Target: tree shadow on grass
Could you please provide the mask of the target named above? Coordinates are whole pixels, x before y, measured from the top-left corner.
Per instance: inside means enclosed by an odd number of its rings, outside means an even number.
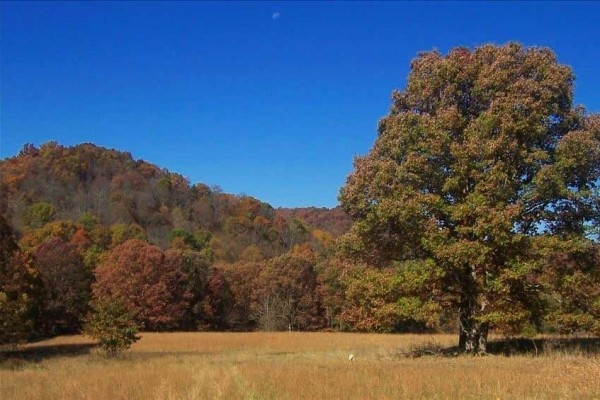
[[[600,355],[600,338],[596,337],[561,337],[559,338],[541,338],[531,339],[523,338],[499,340],[488,343],[488,353],[492,354],[508,356],[517,355],[545,355],[562,354],[585,355]]]
[[[511,338],[489,341],[487,347],[487,354],[492,355],[514,356],[519,355],[544,356],[561,355],[582,355],[593,356],[600,355],[600,337],[551,337],[549,338],[538,338],[534,339],[522,338]],[[400,357],[416,358],[424,356],[431,356],[454,357],[459,356],[461,353],[458,346],[444,347],[433,341],[418,344],[399,352]]]
[[[100,348],[97,344],[91,343],[79,343],[75,344],[65,344],[37,345],[24,347],[20,347],[15,349],[0,349],[0,370],[4,369],[13,370],[20,370],[31,364],[37,364],[50,359],[64,357],[75,357],[84,355],[88,355],[92,357],[96,360],[131,361],[144,362],[155,358],[174,357],[182,358],[193,356],[206,356],[212,354],[211,352],[167,351],[134,352],[126,351],[121,352],[114,356],[108,357]]]
[[[90,352],[96,345],[92,343],[78,343],[76,344],[62,344],[44,345],[24,347],[20,347],[13,349],[0,350],[0,363],[10,359],[18,359],[33,362],[39,362],[46,359],[68,356],[75,356],[89,354]]]

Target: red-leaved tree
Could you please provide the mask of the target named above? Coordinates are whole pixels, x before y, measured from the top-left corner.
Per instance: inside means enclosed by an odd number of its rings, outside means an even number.
[[[96,281],[93,287],[93,292],[96,299],[116,298],[122,300],[144,330],[162,330],[176,328],[188,305],[190,295],[186,285],[186,275],[183,270],[183,260],[180,254],[171,251],[165,255],[159,248],[137,239],[132,239],[114,248],[97,268],[95,272]]]

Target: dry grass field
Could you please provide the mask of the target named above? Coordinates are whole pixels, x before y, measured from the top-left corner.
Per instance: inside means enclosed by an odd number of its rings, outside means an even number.
[[[541,356],[526,354],[510,356],[460,357],[427,356],[411,358],[400,355],[408,350],[430,345],[453,346],[456,340],[454,335],[391,335],[324,333],[147,333],[123,356],[116,359],[106,359],[92,347],[89,339],[79,336],[61,337],[29,345],[19,353],[8,353],[0,363],[0,399],[94,399],[432,399],[600,399],[600,355],[581,351],[557,351]],[[356,354],[356,363],[348,362],[349,353]]]

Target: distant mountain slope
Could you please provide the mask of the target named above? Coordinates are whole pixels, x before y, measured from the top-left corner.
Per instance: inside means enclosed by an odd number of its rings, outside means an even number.
[[[311,240],[311,229],[326,231],[334,237],[348,229],[349,221],[339,208],[331,210],[313,208],[276,210],[268,204],[251,197],[227,194],[202,184],[192,184],[180,174],[174,173],[143,160],[134,160],[130,153],[107,149],[88,143],[66,148],[52,141],[37,148],[26,144],[19,155],[0,161],[0,187],[3,198],[2,211],[7,214],[14,228],[19,232],[25,231],[31,223],[29,214],[35,205],[47,203],[53,207],[52,219],[76,221],[85,213],[95,215],[102,224],[109,226],[118,223],[139,225],[147,234],[151,242],[167,248],[172,230],[177,229],[192,233],[203,230],[212,233],[214,250],[218,257],[227,261],[242,259],[246,253],[268,258],[284,253],[294,246]]]

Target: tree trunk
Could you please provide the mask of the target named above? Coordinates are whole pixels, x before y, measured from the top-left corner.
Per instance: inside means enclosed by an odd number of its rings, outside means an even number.
[[[487,354],[487,344],[489,327],[489,323],[480,323],[479,326],[479,331],[478,350],[477,348],[478,354],[483,355]]]
[[[472,299],[468,299],[463,301],[459,311],[459,350],[464,353],[475,355],[482,355],[487,353],[487,341],[489,328],[489,324],[477,321],[474,314],[475,314],[477,307],[476,302]]]

